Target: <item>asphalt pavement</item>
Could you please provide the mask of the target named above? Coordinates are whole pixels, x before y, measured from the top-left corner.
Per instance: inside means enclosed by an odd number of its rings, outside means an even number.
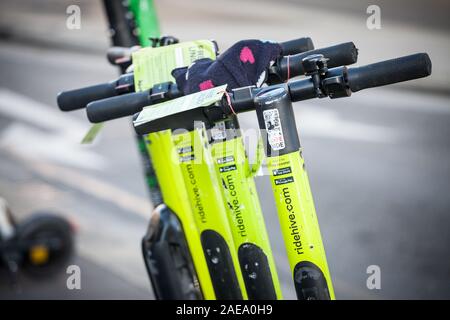
[[[429,51],[434,65],[434,76],[407,84],[359,92],[347,99],[309,101],[295,104],[297,123],[337,298],[342,299],[389,299],[450,298],[450,139],[450,101],[447,57],[449,48],[447,19],[431,19],[434,7],[424,17],[422,24],[405,17],[415,17],[421,6],[414,1],[410,9],[414,13],[404,14],[396,5],[391,9],[384,1],[387,19],[378,34],[365,28],[365,12],[355,9],[336,9],[321,1],[317,3],[288,1],[282,3],[263,1],[257,6],[252,0],[236,9],[235,1],[219,10],[220,5],[198,0],[190,4],[172,0],[157,3],[164,32],[188,39],[213,36],[225,48],[241,38],[262,37],[282,40],[310,34],[318,47],[353,39],[360,49],[361,64],[418,51]],[[75,263],[81,267],[83,288],[78,292],[65,287],[66,273],[47,281],[38,281],[23,276],[20,290],[9,287],[5,277],[0,277],[0,298],[24,299],[31,298],[98,299],[102,298],[149,299],[153,297],[140,252],[140,239],[144,232],[151,210],[129,119],[122,119],[108,123],[93,146],[81,146],[79,142],[89,127],[83,112],[61,113],[56,106],[55,98],[58,91],[110,80],[117,76],[117,70],[108,65],[101,52],[108,46],[99,4],[86,5],[87,1],[79,2],[86,15],[84,27],[77,31],[64,30],[63,23],[66,17],[63,5],[30,9],[26,1],[17,1],[10,16],[29,17],[30,25],[19,28],[11,26],[9,35],[0,39],[0,154],[0,194],[8,200],[19,219],[37,210],[52,210],[75,220],[79,226]],[[259,193],[285,298],[295,298],[267,175],[256,178]],[[369,290],[366,285],[367,267],[375,264],[381,269],[381,290]],[[240,116],[243,129],[256,127],[255,113],[251,112]],[[51,21],[60,27],[52,29],[45,21]],[[326,23],[311,24],[320,16]],[[246,14],[253,4],[255,9],[253,15]],[[432,0],[433,5],[448,5]],[[49,12],[44,20],[41,11]]]

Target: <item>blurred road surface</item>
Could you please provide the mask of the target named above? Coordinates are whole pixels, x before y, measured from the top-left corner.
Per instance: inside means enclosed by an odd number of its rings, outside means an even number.
[[[367,299],[450,298],[450,195],[450,123],[448,10],[448,2],[428,0],[426,12],[420,1],[372,1],[382,7],[382,30],[370,31],[365,26],[367,4],[363,1],[260,1],[211,3],[204,1],[157,1],[163,32],[184,39],[215,38],[224,49],[239,39],[259,37],[282,40],[308,35],[312,37],[317,47],[352,40],[360,47],[360,64],[419,51],[429,52],[434,64],[433,76],[424,80],[358,93],[348,99],[312,101],[295,104],[297,121],[337,297],[341,299]],[[18,216],[22,217],[38,209],[56,211],[76,220],[79,225],[77,256],[74,261],[82,270],[82,291],[66,290],[64,274],[48,282],[22,278],[20,291],[10,290],[6,279],[0,277],[0,298],[126,298],[149,299],[153,297],[140,253],[140,241],[151,211],[129,120],[121,119],[107,124],[99,139],[91,146],[81,146],[79,142],[89,127],[82,112],[64,114],[58,111],[55,101],[56,93],[62,90],[110,80],[117,75],[116,70],[108,65],[101,52],[108,46],[104,21],[98,2],[78,1],[82,9],[82,30],[65,29],[65,9],[69,1],[47,1],[39,6],[30,6],[30,1],[2,1],[0,11],[3,36],[0,40],[0,64],[3,75],[0,79],[0,194],[8,200]],[[258,177],[257,182],[285,298],[295,298],[267,177]],[[382,290],[368,290],[366,286],[368,265],[380,265],[382,277]],[[254,112],[240,116],[243,128],[256,127]],[[13,23],[19,19],[29,22],[20,25]]]

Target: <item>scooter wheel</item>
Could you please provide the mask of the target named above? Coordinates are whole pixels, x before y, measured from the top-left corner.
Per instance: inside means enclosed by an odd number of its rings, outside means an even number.
[[[73,255],[74,249],[74,233],[72,228],[67,220],[57,215],[46,213],[37,213],[17,225],[17,238],[19,242],[22,254],[22,264],[23,270],[31,276],[40,277],[48,277],[57,274],[66,268]]]

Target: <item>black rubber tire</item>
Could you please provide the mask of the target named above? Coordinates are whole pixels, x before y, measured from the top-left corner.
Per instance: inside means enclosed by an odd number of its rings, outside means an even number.
[[[60,216],[49,213],[36,213],[31,216],[17,225],[17,238],[19,242],[23,246],[22,251],[23,255],[22,266],[23,270],[29,275],[35,277],[49,277],[58,274],[66,269],[74,253],[74,233],[72,227],[67,220]],[[47,239],[52,239],[57,242],[57,248],[50,249],[49,261],[41,265],[36,265],[31,262],[29,255],[29,250],[32,244],[45,243]]]

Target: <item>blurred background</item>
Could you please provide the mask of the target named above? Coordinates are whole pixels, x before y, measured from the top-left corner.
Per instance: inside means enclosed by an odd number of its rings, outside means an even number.
[[[186,40],[214,37],[223,51],[240,39],[259,38],[283,41],[304,36],[312,37],[316,48],[353,40],[359,49],[359,65],[418,52],[428,52],[433,63],[433,74],[429,78],[361,92],[348,99],[309,101],[295,104],[298,125],[337,299],[450,299],[450,65],[447,60],[450,49],[450,2],[443,0],[414,1],[362,0],[251,0],[245,1],[155,0],[162,33]],[[4,275],[0,275],[0,298],[50,298],[79,299],[121,298],[152,299],[153,295],[141,256],[140,240],[145,231],[151,210],[129,118],[108,123],[94,145],[82,146],[79,142],[90,127],[83,112],[61,113],[56,105],[56,94],[60,91],[111,80],[117,76],[117,70],[108,64],[104,56],[109,44],[106,21],[101,1],[23,0],[2,0],[0,8],[0,195],[8,200],[15,215],[21,220],[36,210],[50,210],[75,220],[78,225],[76,264],[81,268],[81,290],[67,290],[65,273],[45,282],[21,277],[20,288],[11,289]],[[257,184],[285,298],[295,298],[268,177],[257,177]],[[81,8],[81,30],[66,28],[66,7],[73,3]],[[372,264],[381,268],[381,290],[369,290],[366,285],[367,269]],[[366,9],[373,3],[381,8],[381,29],[368,30]],[[242,127],[256,126],[255,114],[251,112],[241,117]]]

